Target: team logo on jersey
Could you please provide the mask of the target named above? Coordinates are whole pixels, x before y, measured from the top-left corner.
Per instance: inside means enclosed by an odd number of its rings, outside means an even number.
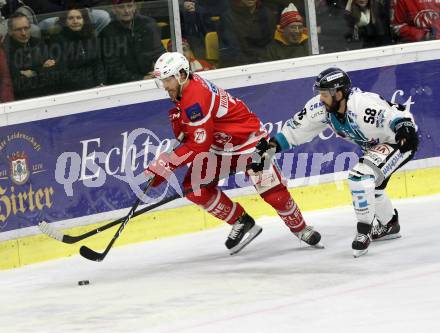
[[[198,128],[194,133],[194,140],[195,142],[200,144],[206,141],[207,134],[205,129],[201,128]]]
[[[440,18],[440,14],[431,9],[425,9],[427,10],[422,10],[418,12],[414,19],[414,22],[417,27],[422,28],[428,29],[431,28],[432,22],[436,21]]]
[[[188,118],[191,122],[194,122],[203,119],[204,116],[203,113],[202,109],[199,103],[196,103],[186,108],[185,112]]]
[[[177,110],[176,112],[170,112],[169,115],[169,119],[172,123],[173,122],[178,119],[180,118],[180,111]]]
[[[214,140],[218,143],[224,145],[231,141],[232,138],[233,137],[225,133],[221,132],[217,132],[215,133],[214,134]]]
[[[384,127],[385,115],[385,111],[383,110],[379,110],[379,111],[376,118],[376,127],[378,128],[382,128]]]

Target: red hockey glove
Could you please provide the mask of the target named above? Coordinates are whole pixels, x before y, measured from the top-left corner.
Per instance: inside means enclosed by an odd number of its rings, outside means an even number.
[[[171,154],[175,153],[161,153],[158,158],[152,161],[144,172],[147,177],[156,177],[151,184],[151,186],[156,187],[160,185],[161,183],[169,178],[175,169],[175,166],[171,163],[172,159]]]

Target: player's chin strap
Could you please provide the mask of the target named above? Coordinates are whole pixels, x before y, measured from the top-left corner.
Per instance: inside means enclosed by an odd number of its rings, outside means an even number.
[[[179,91],[178,95],[180,99],[182,95],[183,86],[188,80],[190,75],[188,74],[190,73],[186,73],[186,77],[185,80],[181,81],[180,77],[180,73],[179,75],[175,75],[175,77],[179,85]]]

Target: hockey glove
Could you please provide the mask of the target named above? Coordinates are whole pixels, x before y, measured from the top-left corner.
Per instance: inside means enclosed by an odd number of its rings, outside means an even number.
[[[275,139],[272,138],[269,142],[264,138],[262,138],[255,147],[256,149],[253,155],[253,159],[251,164],[249,165],[248,169],[251,169],[254,173],[260,172],[269,167],[271,161],[273,157],[279,149],[279,147]]]
[[[145,170],[144,173],[147,177],[155,177],[150,186],[156,187],[160,185],[164,181],[168,179],[172,175],[175,168],[171,162],[171,153],[161,153],[159,157],[151,162]]]
[[[404,118],[397,121],[395,128],[395,139],[401,153],[405,153],[406,152],[411,151],[415,152],[417,150],[419,141],[416,130],[414,124],[410,118]]]

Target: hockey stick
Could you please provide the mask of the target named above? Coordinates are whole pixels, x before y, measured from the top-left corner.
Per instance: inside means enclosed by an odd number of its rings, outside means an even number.
[[[126,217],[125,216],[110,222],[104,225],[100,226],[85,233],[75,236],[65,234],[58,230],[49,223],[43,220],[38,225],[39,229],[48,236],[54,239],[67,244],[73,244],[97,234],[119,224],[123,222]],[[192,187],[183,192],[182,196],[177,193],[169,197],[163,199],[139,210],[134,212],[131,218],[136,217],[179,198],[184,197],[189,194],[195,191]],[[220,179],[216,179],[206,184],[200,184],[200,189],[210,186],[218,181]],[[231,172],[227,177],[234,175],[235,173]]]
[[[50,237],[61,242],[68,244],[73,244],[106,230],[123,222],[126,217],[122,217],[116,220],[80,235],[74,236],[66,235],[52,226],[52,225],[43,220],[39,222],[38,226],[41,231]],[[177,193],[175,195],[153,204],[138,211],[134,212],[131,217],[135,217],[148,211],[167,203],[180,197]],[[184,137],[182,132],[177,139],[180,142],[182,142]]]
[[[104,252],[100,253],[93,250],[86,246],[81,246],[80,250],[80,254],[85,258],[90,260],[99,262],[103,260],[106,256],[112,247],[114,243],[120,235],[127,224],[133,216],[137,208],[143,199],[143,195],[147,192],[153,182],[155,177],[152,177],[145,186],[142,197],[139,197],[134,204],[127,215],[123,219],[118,229],[113,237],[105,249]]]
[[[138,198],[133,206],[127,215],[122,221],[118,229],[102,254],[91,249],[86,246],[81,246],[80,250],[80,254],[85,258],[91,260],[99,262],[103,260],[112,247],[114,243],[120,235],[124,229],[127,224],[133,216],[136,210],[143,198],[143,195],[147,192],[151,185],[154,181],[155,177],[153,176],[148,182],[144,189],[142,197]],[[182,142],[184,137],[182,132],[178,137],[178,142]]]
[[[61,242],[68,244],[73,244],[97,234],[119,224],[123,222],[126,217],[125,216],[110,222],[104,225],[98,227],[83,234],[75,236],[64,234],[58,230],[49,223],[45,221],[41,221],[38,225],[39,229],[44,233],[50,237]],[[183,192],[182,196],[177,193],[150,205],[139,210],[134,212],[131,218],[135,217],[159,207],[179,198],[185,197],[187,195],[194,192],[196,190],[193,188],[189,188]],[[216,183],[219,179],[215,179],[207,184],[201,184],[199,188],[204,188]],[[231,173],[229,176],[233,175],[235,173]]]
[[[91,249],[86,246],[81,246],[80,250],[80,254],[85,258],[90,260],[99,262],[102,261],[110,250],[114,243],[121,233],[130,219],[134,216],[141,214],[141,210],[135,215],[135,211],[142,199],[137,198],[137,200],[126,217],[124,217],[122,221],[120,226],[110,242],[102,253],[99,253]],[[178,193],[168,198],[164,199],[157,203],[144,208],[143,212],[147,211],[164,204],[173,200],[181,197]],[[210,182],[205,184],[199,185],[199,189],[210,186],[219,182],[220,178],[216,178]],[[196,190],[193,186],[184,192],[182,197],[194,192]],[[153,177],[146,186],[144,190],[144,194],[145,194],[153,180]],[[235,174],[235,172],[230,172],[228,177]],[[110,223],[115,223],[115,221]]]
[[[73,244],[97,234],[121,223],[125,218],[125,216],[114,221],[110,222],[95,229],[89,231],[83,234],[75,236],[64,234],[45,221],[41,221],[38,225],[41,231],[50,237],[61,242],[68,244]],[[136,217],[144,213],[154,209],[165,204],[181,197],[178,193],[173,195],[151,205],[134,212],[132,218]]]
[[[119,224],[123,222],[126,217],[125,216],[94,229],[80,235],[74,236],[64,234],[45,221],[41,221],[38,225],[41,231],[50,237],[61,242],[68,244],[73,244],[97,234]],[[187,195],[195,191],[195,188],[189,188],[183,192],[182,196],[177,193],[169,197],[165,198],[160,201],[143,208],[137,211],[133,212],[131,218],[135,217],[159,207],[179,198],[185,197]],[[212,181],[208,183],[200,185],[199,189],[212,185],[220,180],[217,178]],[[236,173],[232,171],[227,177],[234,175]]]

